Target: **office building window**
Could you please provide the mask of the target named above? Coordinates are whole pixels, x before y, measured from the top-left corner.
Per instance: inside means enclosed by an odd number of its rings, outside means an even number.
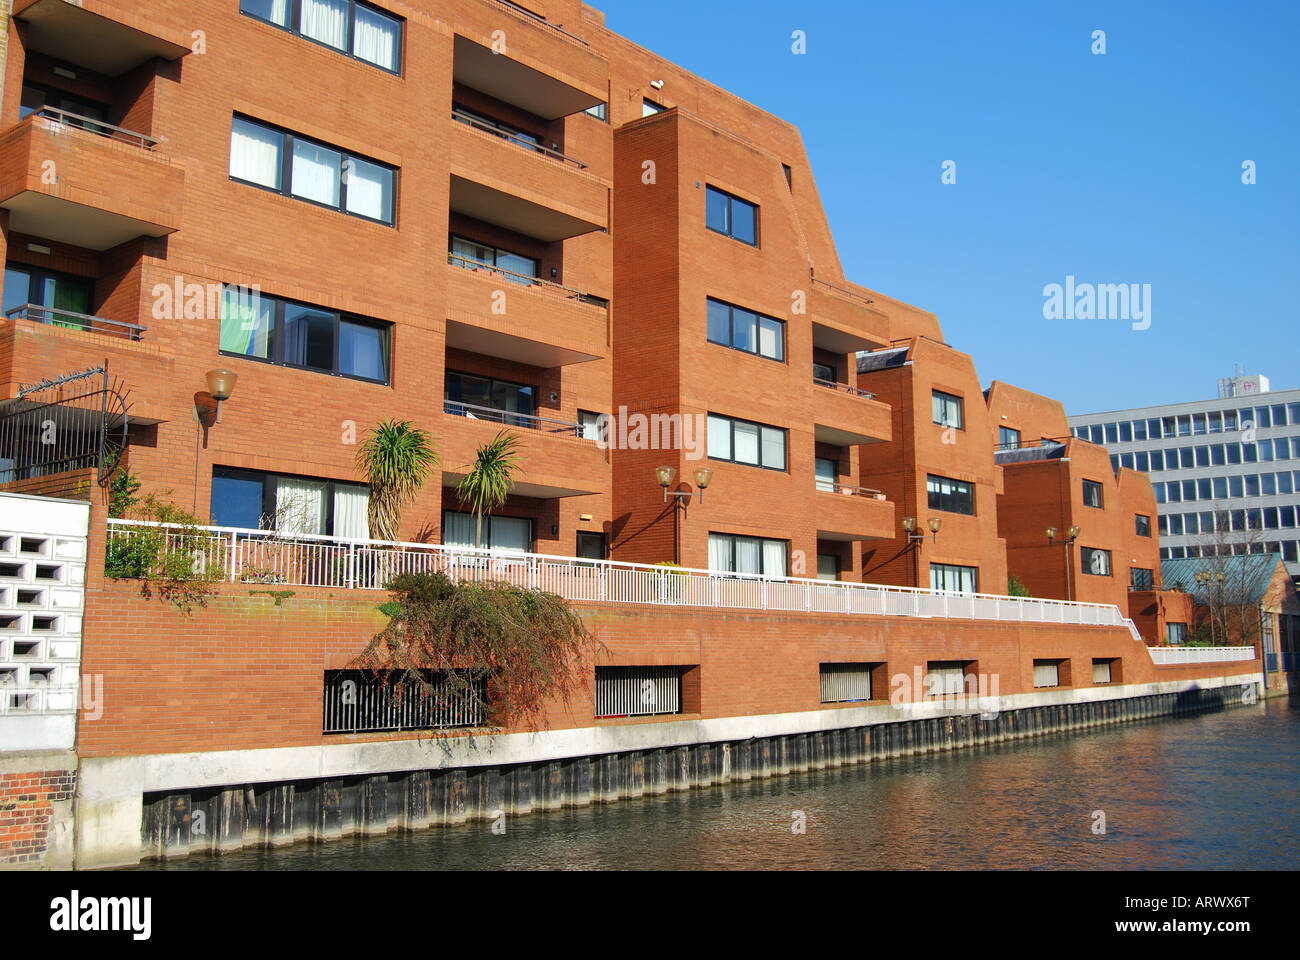
[[[709,537],[709,571],[753,575],[769,577],[785,577],[787,569],[788,541],[723,534],[710,532]]]
[[[336,210],[354,216],[390,225],[394,224],[394,200],[397,172],[394,168],[353,155],[264,124],[237,116],[232,121],[229,175],[232,179]]]
[[[710,186],[706,190],[706,224],[709,229],[757,247],[758,206]]]
[[[1153,569],[1138,568],[1130,568],[1131,582],[1132,590],[1149,591],[1154,588],[1154,573]]]
[[[708,458],[781,471],[786,470],[786,451],[787,433],[784,429],[721,416],[710,413],[708,417]]]
[[[1151,524],[1149,516],[1137,514],[1135,518],[1136,535],[1144,537],[1151,537]]]
[[[218,347],[223,354],[313,370],[319,372],[384,383],[389,381],[391,325],[274,297],[255,294],[243,287],[227,286],[223,294]]]
[[[240,0],[240,8],[243,13],[349,55],[392,73],[400,73],[402,20],[363,3],[346,0]]]
[[[210,511],[212,525],[250,529],[274,530],[282,534],[303,534],[368,539],[368,487],[364,485],[310,477],[283,475],[217,466],[213,468]]]
[[[1103,508],[1103,489],[1101,483],[1085,479],[1083,482],[1083,503],[1087,506],[1100,509]]]
[[[928,506],[932,509],[969,515],[975,515],[974,486],[969,483],[945,477],[930,475],[927,479]]]
[[[999,446],[1001,450],[1015,450],[1019,448],[1021,435],[1019,430],[1006,427],[999,427]]]
[[[935,424],[958,429],[964,429],[964,411],[962,398],[936,390],[932,394],[932,419]]]
[[[1110,551],[1093,548],[1082,547],[1081,552],[1081,563],[1083,573],[1099,576],[1111,576],[1111,556]]]
[[[977,567],[930,563],[931,589],[935,591],[963,593],[978,593],[978,571]]]
[[[515,554],[532,552],[533,542],[532,519],[491,515],[483,515],[478,543],[479,548]],[[443,511],[442,542],[448,546],[475,547],[476,541],[477,517],[472,512]]]
[[[607,558],[607,542],[605,533],[579,531],[576,536],[576,547],[575,556],[582,559],[595,560],[603,560]]]
[[[785,360],[786,327],[784,322],[709,297],[706,302],[707,310],[707,337],[710,342],[781,362]]]

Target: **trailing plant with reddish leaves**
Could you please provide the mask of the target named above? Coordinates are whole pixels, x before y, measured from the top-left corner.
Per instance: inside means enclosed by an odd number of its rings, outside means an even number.
[[[509,729],[539,728],[546,704],[557,700],[567,704],[574,690],[586,686],[587,668],[603,645],[588,632],[579,616],[557,595],[498,583],[455,583],[443,574],[400,574],[387,585],[395,600],[384,607],[392,619],[350,666],[372,672],[394,688],[394,697],[434,695],[430,674],[442,677],[447,685],[442,694],[473,706],[492,726]]]

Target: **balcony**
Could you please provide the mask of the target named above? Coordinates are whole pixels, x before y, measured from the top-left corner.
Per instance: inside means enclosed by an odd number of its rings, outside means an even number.
[[[10,230],[100,251],[141,236],[162,237],[179,230],[183,196],[184,173],[155,151],[156,142],[152,137],[56,109],[43,107],[0,137],[0,207],[10,210]]]
[[[146,328],[140,325],[33,304],[24,304],[4,312],[7,320],[26,320],[55,327],[115,337],[133,341],[141,340]]]
[[[608,223],[608,182],[586,171],[582,163],[545,147],[506,135],[480,122],[471,123],[454,115],[448,119],[448,145],[451,171],[450,210],[550,243],[605,229]]]
[[[511,495],[540,499],[554,499],[599,494],[609,489],[610,471],[603,448],[594,440],[584,438],[580,424],[453,401],[444,401],[444,418],[440,433],[444,440],[443,465],[443,487],[454,487],[465,474],[465,467],[452,469],[452,465],[472,463],[478,446],[488,442],[503,428],[520,436],[522,457],[518,480],[512,485]]]
[[[523,134],[508,127],[485,120],[460,110],[453,109],[452,118],[456,121],[503,140],[519,149],[546,157],[560,163],[571,165],[577,169],[586,169],[587,164],[577,159],[566,155],[537,142],[528,135]]]
[[[542,21],[521,18],[535,26],[505,30],[505,45],[500,53],[457,32],[453,48],[453,80],[546,120],[553,120],[581,112],[604,101],[603,91],[608,87],[608,63],[587,48],[585,42],[564,34]],[[457,27],[482,36],[490,44],[493,33],[511,25],[496,17],[471,25],[466,19],[480,12],[467,4],[459,13]]]
[[[888,539],[894,536],[895,524],[895,507],[877,490],[822,480],[817,482],[815,509],[818,539],[829,541],[850,541],[876,539]]]
[[[870,298],[812,276],[810,304],[814,347],[842,355],[877,349],[889,343],[889,326],[887,316],[873,308]]]
[[[814,379],[812,383],[812,411],[815,427],[816,442],[845,446],[891,441],[892,437],[891,407],[877,400],[871,393],[848,385],[825,380]]]
[[[78,64],[111,77],[117,77],[153,58],[177,60],[190,52],[192,40],[188,33],[160,24],[135,11],[136,3],[131,0],[15,0],[11,16],[27,24],[26,48],[69,63]]]
[[[449,253],[447,323],[446,346],[543,368],[556,367],[599,359],[607,354],[607,308],[579,291]],[[504,301],[505,313],[495,313],[493,308]]]

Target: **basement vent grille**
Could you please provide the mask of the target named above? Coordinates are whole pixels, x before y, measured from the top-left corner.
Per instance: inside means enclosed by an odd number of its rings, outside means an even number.
[[[597,719],[672,714],[682,713],[682,667],[597,667],[595,681],[595,715]]]

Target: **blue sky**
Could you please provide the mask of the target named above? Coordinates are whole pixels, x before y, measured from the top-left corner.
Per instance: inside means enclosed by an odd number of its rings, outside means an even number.
[[[997,378],[1062,399],[1071,414],[1214,396],[1218,377],[1231,375],[1234,362],[1269,376],[1274,389],[1299,387],[1296,289],[1300,276],[1300,56],[1293,47],[1300,32],[1300,2],[1127,2],[1123,3],[829,2],[595,2],[611,29],[800,127],[847,276],[937,314],[949,343],[973,355],[984,386]],[[1078,282],[1151,284],[1151,327],[1137,332],[1125,319],[1045,320],[1043,287],[1069,275]],[[1105,30],[1106,54],[1091,53],[1093,30]],[[1255,162],[1257,183],[1242,185],[1242,162]],[[806,32],[806,55],[791,52],[795,29]],[[956,184],[940,183],[945,160],[956,163]]]

